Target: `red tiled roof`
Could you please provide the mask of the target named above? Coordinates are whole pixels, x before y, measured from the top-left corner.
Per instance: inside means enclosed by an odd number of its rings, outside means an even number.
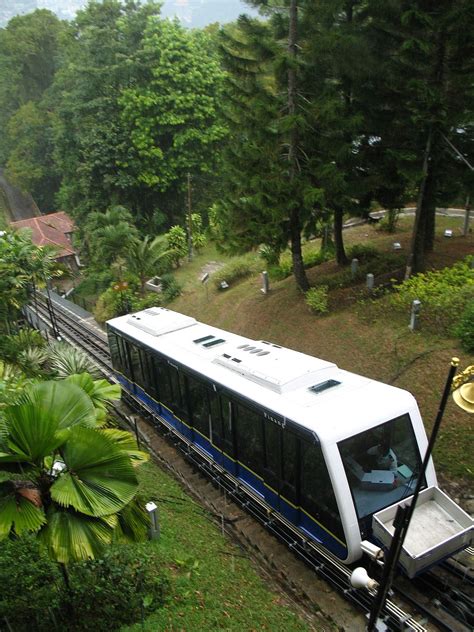
[[[53,246],[58,250],[57,258],[75,255],[75,251],[67,235],[75,230],[75,226],[71,218],[64,212],[59,212],[10,223],[13,229],[28,228],[32,230],[32,240],[35,245],[40,247],[48,245]]]

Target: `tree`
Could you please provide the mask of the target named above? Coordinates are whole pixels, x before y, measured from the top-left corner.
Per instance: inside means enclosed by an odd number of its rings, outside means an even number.
[[[145,284],[149,277],[158,274],[157,267],[160,263],[165,265],[169,260],[171,255],[171,251],[167,246],[167,239],[165,235],[158,236],[153,239],[148,235],[142,240],[138,239],[132,242],[126,254],[127,269],[138,276],[140,284],[140,295],[144,297],[145,289]]]
[[[138,232],[134,225],[131,213],[125,208],[121,206],[112,206],[104,212],[94,212],[89,215],[84,229],[86,251],[92,264],[99,268],[110,265],[115,260],[120,257],[124,257],[131,246],[138,238]]]
[[[188,172],[195,174],[211,174],[215,165],[215,150],[226,134],[226,129],[218,115],[218,103],[222,95],[222,73],[210,36],[202,32],[186,30],[177,23],[166,20],[151,20],[145,30],[140,55],[144,76],[131,87],[124,89],[119,101],[122,108],[121,116],[129,131],[131,143],[128,154],[119,164],[124,174],[133,179],[136,183],[160,194],[160,208],[167,208],[167,225],[183,220],[182,197]]]
[[[0,127],[3,131],[0,152],[0,164],[7,165],[9,173],[21,188],[30,191],[37,200],[41,208],[50,210],[58,184],[52,160],[52,111],[46,104],[48,91],[51,86],[58,66],[59,52],[63,38],[68,28],[66,22],[62,22],[49,10],[37,10],[26,15],[13,18],[4,29],[0,29]]]
[[[5,408],[0,423],[0,463],[3,470],[0,485],[0,538],[35,533],[53,559],[62,564],[94,557],[117,536],[140,540],[145,536],[147,522],[144,510],[140,510],[136,500],[138,485],[133,466],[134,462],[142,462],[144,455],[138,451],[130,435],[121,431],[100,429],[97,424],[97,411],[89,395],[77,384],[82,378],[76,377],[74,382],[44,382],[28,387],[20,403]]]

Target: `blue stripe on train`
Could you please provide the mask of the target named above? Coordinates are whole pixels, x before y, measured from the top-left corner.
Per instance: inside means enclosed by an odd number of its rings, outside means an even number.
[[[261,478],[256,475],[241,463],[237,463],[213,445],[210,440],[188,426],[172,414],[168,409],[151,398],[142,388],[126,379],[123,375],[116,373],[117,379],[124,387],[142,400],[148,408],[154,411],[162,417],[179,432],[189,440],[195,443],[228,472],[237,477],[261,497],[275,510],[313,539],[325,547],[341,559],[345,559],[347,555],[347,548],[339,543],[333,536],[320,526],[311,518],[298,508],[292,505],[268,487]]]

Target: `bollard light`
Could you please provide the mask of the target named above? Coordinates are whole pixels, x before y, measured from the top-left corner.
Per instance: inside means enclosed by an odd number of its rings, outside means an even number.
[[[374,286],[374,276],[372,273],[368,273],[366,278],[366,282],[367,288],[369,291],[373,290]]]
[[[263,270],[262,275],[262,285],[261,292],[266,295],[269,291],[269,281],[268,272]]]
[[[450,229],[446,229],[444,232],[444,237],[447,238],[452,238],[453,236],[453,231]]]
[[[152,540],[160,538],[160,527],[159,522],[158,507],[155,502],[151,501],[144,505],[150,517],[149,539]]]
[[[351,274],[353,278],[356,276],[358,269],[359,265],[359,261],[357,258],[353,258],[351,264]]]
[[[415,299],[412,303],[412,307],[411,312],[409,328],[413,331],[417,330],[419,325],[419,316],[421,308],[421,301]]]

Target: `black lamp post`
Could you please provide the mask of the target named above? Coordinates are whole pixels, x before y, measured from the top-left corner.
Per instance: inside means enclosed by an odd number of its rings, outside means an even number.
[[[395,530],[384,566],[383,576],[378,588],[376,598],[370,616],[367,628],[368,632],[385,629],[387,627],[376,627],[379,622],[379,616],[382,611],[393,580],[394,573],[397,566],[403,545],[424,479],[429,460],[431,456],[453,381],[459,362],[459,358],[452,358],[451,364],[446,383],[428,445],[421,467],[412,499],[405,504],[398,507],[393,524]]]

